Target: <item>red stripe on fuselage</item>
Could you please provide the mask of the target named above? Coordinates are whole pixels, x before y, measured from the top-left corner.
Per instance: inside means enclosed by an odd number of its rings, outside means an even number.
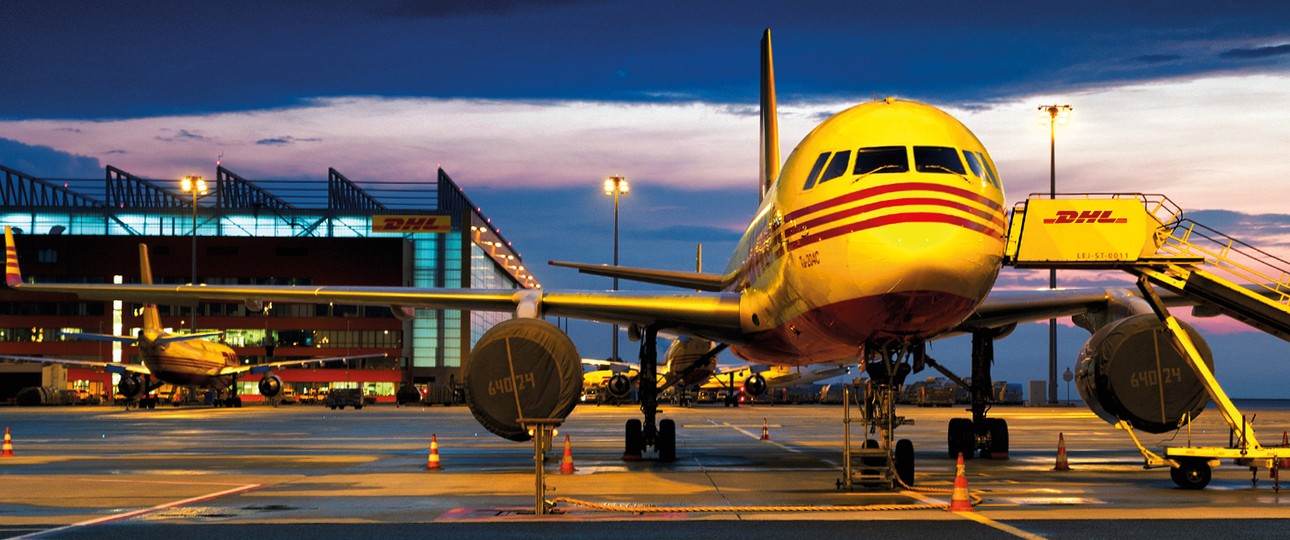
[[[987,211],[962,203],[950,200],[926,197],[909,197],[870,203],[836,212],[802,222],[784,229],[784,235],[792,235],[802,231],[832,223],[836,221],[870,212],[901,206],[938,206],[957,210],[977,216],[990,221],[994,225],[998,225],[1001,232],[1003,225],[1002,213],[997,211]]]
[[[969,201],[981,204],[992,210],[997,211],[1001,210],[1001,204],[978,193],[960,188],[951,187],[940,184],[917,182],[906,182],[873,187],[847,193],[838,197],[803,207],[787,214],[783,218],[786,223],[812,213],[818,212],[832,207],[881,195],[904,191],[930,191],[949,194],[961,197]]]
[[[889,225],[903,223],[939,223],[958,226],[996,238],[1001,236],[1002,232],[991,227],[965,218],[945,214],[930,212],[912,212],[898,214],[886,215],[837,227],[818,233],[813,233],[803,238],[788,242],[788,250],[792,251],[827,239],[862,230]]]

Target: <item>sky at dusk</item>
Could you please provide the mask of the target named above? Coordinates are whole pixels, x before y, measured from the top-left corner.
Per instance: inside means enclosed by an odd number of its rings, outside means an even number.
[[[546,288],[608,288],[608,280],[544,266],[547,260],[609,262],[613,204],[599,189],[604,176],[621,173],[632,181],[632,193],[622,201],[622,264],[692,270],[696,243],[704,243],[704,269],[718,272],[756,208],[758,41],[764,28],[773,29],[783,157],[821,120],[858,102],[891,96],[939,105],[974,131],[995,159],[1010,203],[1049,188],[1049,129],[1039,123],[1038,104],[1072,104],[1073,120],[1056,132],[1058,191],[1164,193],[1195,219],[1290,261],[1290,6],[1282,2],[953,2],[947,1],[793,2],[600,2],[573,0],[225,2],[163,1],[73,2],[10,0],[0,4],[0,74],[0,164],[42,178],[102,178],[107,164],[146,178],[171,179],[194,173],[214,176],[215,160],[247,179],[312,179],[323,183],[331,166],[360,184],[385,180],[432,182],[441,165],[514,244]],[[1215,352],[1218,375],[1232,395],[1289,399],[1290,344],[1221,318],[1198,320]],[[996,346],[995,378],[1019,381],[1047,379],[1046,324],[1027,324]],[[608,357],[608,327],[574,322],[570,331],[584,357]],[[934,343],[933,355],[960,374],[968,371],[966,339]],[[1088,332],[1068,325],[1061,330],[1059,371],[1071,365]],[[1129,278],[1105,273],[1062,273],[1064,285],[1130,284]],[[1044,274],[1005,270],[999,288],[1045,287]]]

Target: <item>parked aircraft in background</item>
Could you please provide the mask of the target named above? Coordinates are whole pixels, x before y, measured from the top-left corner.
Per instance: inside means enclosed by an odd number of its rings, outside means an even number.
[[[143,327],[138,336],[124,336],[78,333],[62,333],[67,337],[92,340],[117,342],[138,347],[142,358],[142,364],[121,363],[39,357],[0,355],[1,358],[21,361],[95,367],[121,376],[116,389],[129,401],[139,400],[141,407],[155,407],[156,399],[148,397],[149,393],[166,383],[176,386],[198,386],[212,388],[222,394],[216,399],[215,406],[241,407],[242,402],[236,391],[236,379],[243,374],[263,374],[258,386],[261,394],[267,398],[277,396],[283,389],[282,379],[270,372],[277,367],[386,356],[381,354],[290,360],[259,364],[243,364],[231,347],[207,339],[220,336],[222,332],[175,334],[168,332],[162,327],[156,304],[145,304],[143,308]],[[141,279],[144,284],[152,284],[152,275],[146,245],[140,243],[139,250]],[[7,269],[12,281],[21,281],[20,272],[16,259],[10,256]],[[6,246],[13,253],[12,233],[6,227]]]

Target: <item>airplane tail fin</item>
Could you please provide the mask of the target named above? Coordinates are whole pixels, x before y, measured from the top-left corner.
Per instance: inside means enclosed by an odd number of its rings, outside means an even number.
[[[17,257],[16,247],[11,227],[5,226],[4,230],[5,236],[6,264],[6,285],[10,287],[16,287],[22,284],[22,280]]]
[[[780,165],[778,127],[776,107],[776,100],[770,30],[766,28],[761,44],[761,79],[760,102],[760,173],[759,202],[764,198],[771,185],[778,176]]]
[[[162,331],[157,304],[145,304],[143,308],[143,313],[144,323],[143,328],[144,332],[152,331],[154,333],[158,333]],[[140,275],[142,284],[153,284],[153,278],[146,244],[140,243],[139,248]]]

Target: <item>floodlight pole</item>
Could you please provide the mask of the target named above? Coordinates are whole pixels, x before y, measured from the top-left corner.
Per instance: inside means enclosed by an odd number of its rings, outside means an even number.
[[[1072,109],[1069,105],[1040,105],[1039,110],[1048,114],[1048,122],[1050,129],[1050,198],[1056,199],[1055,168],[1055,127],[1059,121],[1059,116],[1064,120],[1066,116]],[[1049,322],[1049,351],[1048,404],[1057,404],[1057,321],[1054,317]],[[1056,269],[1050,269],[1049,282],[1050,289],[1056,289],[1057,284]]]

